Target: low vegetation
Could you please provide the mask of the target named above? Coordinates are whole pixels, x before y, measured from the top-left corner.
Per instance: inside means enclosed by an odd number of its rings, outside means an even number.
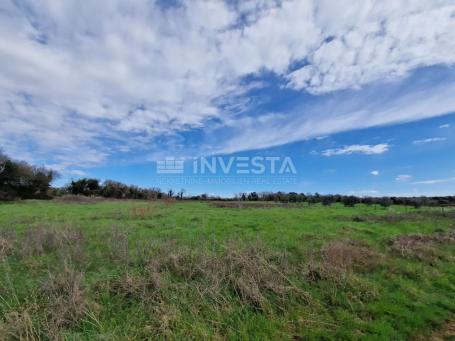
[[[227,206],[202,202],[166,200],[152,202],[92,200],[82,201],[60,200],[56,201],[34,201],[0,204],[0,335],[5,339],[45,340],[50,339],[152,339],[159,338],[182,339],[372,339],[407,339],[443,333],[454,319],[455,309],[455,229],[452,211],[427,208],[418,209],[401,206],[382,208],[359,205],[354,207],[313,205],[296,205],[273,203],[231,203]]]

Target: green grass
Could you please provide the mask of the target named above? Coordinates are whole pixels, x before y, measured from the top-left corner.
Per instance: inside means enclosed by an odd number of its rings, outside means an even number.
[[[293,208],[278,207],[219,208],[204,202],[179,202],[175,203],[127,201],[109,201],[82,204],[39,201],[0,204],[0,251],[0,307],[0,337],[38,339],[63,338],[71,340],[118,339],[294,339],[407,339],[428,333],[455,316],[455,244],[452,240],[424,242],[404,255],[391,247],[392,238],[406,234],[441,235],[453,234],[455,212],[394,206],[387,209],[360,205],[354,208],[297,205]],[[52,231],[49,236],[38,231]]]

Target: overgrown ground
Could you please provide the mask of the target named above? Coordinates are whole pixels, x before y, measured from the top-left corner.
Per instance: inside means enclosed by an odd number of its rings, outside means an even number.
[[[455,319],[455,211],[398,207],[384,208],[361,206],[355,208],[258,204],[213,204],[201,202],[166,202],[106,201],[87,203],[29,201],[20,203],[0,204],[0,339],[31,339],[110,340],[170,338],[177,339],[391,339],[427,338],[435,330],[444,330],[444,323]]]

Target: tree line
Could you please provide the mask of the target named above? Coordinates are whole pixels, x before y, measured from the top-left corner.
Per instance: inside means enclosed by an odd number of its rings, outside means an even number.
[[[117,181],[109,180],[102,182],[100,180],[91,178],[85,178],[77,180],[73,180],[66,186],[57,191],[56,195],[59,196],[67,194],[99,197],[121,199],[132,199],[153,200],[162,199],[167,195],[158,188],[143,188],[132,185],[127,185]]]
[[[375,205],[379,205],[383,207],[387,207],[393,205],[403,205],[412,206],[416,208],[423,206],[438,206],[455,205],[455,196],[436,196],[428,197],[424,196],[414,197],[398,197],[394,196],[372,197],[362,197],[351,195],[331,194],[325,195],[317,193],[314,194],[308,193],[307,194],[294,192],[251,192],[249,193],[240,193],[235,196],[233,200],[248,201],[271,201],[287,203],[302,203],[315,204],[319,203],[323,205],[328,206],[337,203],[341,203],[347,206],[351,207],[357,204]]]
[[[167,195],[157,188],[141,188],[137,186],[126,185],[120,182],[109,180],[102,182],[96,179],[85,178],[71,181],[68,185],[59,188],[51,186],[52,182],[57,179],[59,175],[56,171],[42,167],[33,166],[24,161],[15,161],[0,150],[0,201],[8,201],[20,199],[49,199],[67,194],[89,196],[96,196],[108,198],[153,200],[160,199]],[[182,198],[184,193],[181,189],[177,194]]]
[[[143,188],[111,180],[102,181],[92,178],[84,178],[72,181],[65,186],[57,188],[51,186],[52,181],[58,177],[58,173],[47,168],[34,166],[22,161],[15,161],[0,151],[0,201],[20,199],[46,199],[66,195],[77,195],[121,199],[131,199],[154,200],[168,198],[174,198],[182,200],[228,200],[251,201],[271,201],[287,203],[294,203],[321,204],[327,206],[340,202],[346,206],[353,206],[357,204],[378,205],[385,207],[392,205],[405,205],[414,207],[455,205],[455,196],[411,197],[397,197],[393,196],[375,197],[361,197],[350,195],[330,195],[290,192],[258,192],[240,193],[232,198],[224,198],[203,194],[195,196],[184,196],[186,190],[182,189],[178,191],[171,190],[164,192],[157,188]]]

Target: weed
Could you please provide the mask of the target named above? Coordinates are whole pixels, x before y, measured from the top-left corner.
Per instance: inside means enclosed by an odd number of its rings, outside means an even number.
[[[362,271],[369,271],[373,270],[383,262],[383,255],[372,249],[369,245],[362,241],[345,239],[346,240],[337,240],[323,247],[321,251],[322,257],[323,258],[322,263],[330,270],[338,269],[341,270],[350,270],[354,269]]]
[[[372,272],[385,263],[385,257],[365,243],[357,240],[342,239],[334,241],[322,247],[318,253],[311,255],[311,259],[308,263],[304,272],[305,278],[314,283],[318,283],[323,281],[329,284],[331,294],[328,295],[331,301],[337,301],[333,298],[338,295],[338,291],[342,290],[349,294],[352,298],[361,301],[367,300],[377,296],[377,291],[366,284],[355,275],[355,272]]]
[[[107,248],[108,256],[111,260],[123,266],[127,269],[128,268],[130,259],[129,255],[129,251],[128,230],[115,227],[105,233],[105,240],[107,240],[109,248]]]
[[[165,205],[166,206],[168,207],[173,205],[177,202],[176,198],[172,198],[168,197],[169,198],[166,198],[163,200]]]
[[[56,271],[49,271],[48,276],[42,286],[42,292],[43,298],[48,302],[47,317],[46,321],[47,329],[50,335],[57,336],[63,327],[73,327],[78,324],[90,309],[95,306],[88,301],[85,295],[82,284],[84,274],[65,265],[63,268]]]
[[[153,206],[149,205],[145,207],[134,207],[130,209],[130,215],[132,219],[139,219],[143,220],[147,217],[150,216],[153,210]]]
[[[0,335],[2,339],[9,340],[23,340],[30,341],[39,340],[40,337],[38,329],[33,322],[31,314],[36,313],[37,309],[36,305],[32,305],[27,307],[21,307],[15,310],[6,313],[2,320],[0,320]]]
[[[399,254],[404,257],[415,258],[422,261],[434,261],[440,257],[440,253],[436,245],[438,244],[451,243],[455,243],[455,231],[444,233],[440,233],[425,235],[419,234],[401,235],[393,238],[390,243],[390,247],[392,251]]]
[[[16,231],[8,230],[0,230],[0,261],[1,261],[7,257],[12,255],[14,251],[14,245],[16,241],[17,236],[15,232]]]
[[[165,337],[170,337],[172,334],[172,330],[175,328],[176,324],[180,319],[180,311],[176,306],[171,304],[160,303],[153,309],[153,313],[157,318],[153,322],[153,327],[150,329],[154,331],[154,336]]]
[[[196,253],[186,249],[175,250],[164,259],[164,267],[173,274],[183,278],[187,281],[199,280],[205,283],[204,292],[209,295],[217,302],[225,290],[233,293],[245,303],[256,309],[266,309],[269,305],[267,297],[270,293],[282,298],[286,297],[292,293],[298,295],[303,293],[284,273],[285,269],[280,269],[270,261],[271,255],[263,246],[255,245],[241,249],[233,243],[224,244],[222,253],[203,251]],[[155,270],[161,267],[155,265]]]
[[[78,265],[82,264],[84,256],[83,244],[84,242],[84,236],[82,231],[67,227],[59,229],[40,227],[35,228],[30,228],[25,231],[23,237],[20,241],[20,246],[18,252],[21,256],[23,258],[42,255],[53,252],[58,252],[60,258],[69,261],[71,261]]]

